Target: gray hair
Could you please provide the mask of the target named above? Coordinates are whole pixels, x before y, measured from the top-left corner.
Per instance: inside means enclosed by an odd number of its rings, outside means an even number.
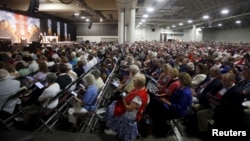
[[[221,75],[221,71],[219,67],[214,66],[209,69],[211,70],[217,75]]]
[[[134,81],[136,81],[133,83],[137,83],[138,86],[142,88],[143,87],[145,86],[146,82],[146,80],[145,75],[140,73],[140,74],[135,75]]]
[[[46,79],[49,84],[50,82],[50,84],[55,82],[57,78],[56,74],[54,73],[49,72],[48,74],[47,72]]]
[[[62,58],[58,57],[56,58],[55,59],[56,64],[57,63],[61,63],[61,59]]]
[[[10,75],[8,71],[4,69],[0,69],[0,80],[8,79]]]
[[[91,85],[95,83],[95,79],[94,75],[90,74],[86,75],[83,79],[83,80],[87,85]]]
[[[188,61],[187,66],[190,70],[194,70],[194,66],[195,67],[193,62],[189,62]]]
[[[140,70],[138,66],[136,65],[131,65],[130,64],[129,69],[132,73],[138,73]]]
[[[100,77],[101,75],[101,74],[100,70],[96,69],[95,69],[91,71],[92,72],[90,73],[94,75],[96,79]]]
[[[83,65],[86,65],[87,64],[87,60],[85,59],[81,59],[81,60],[83,63]]]

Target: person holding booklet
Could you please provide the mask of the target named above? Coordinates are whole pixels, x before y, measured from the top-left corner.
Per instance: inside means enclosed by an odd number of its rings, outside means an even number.
[[[111,103],[107,109],[106,114],[106,125],[109,129],[104,130],[105,134],[112,135],[117,135],[123,140],[128,141],[132,141],[135,137],[139,135],[138,131],[137,122],[141,120],[143,112],[148,103],[149,103],[150,99],[147,93],[145,86],[146,79],[144,75],[142,74],[138,74],[133,78],[134,84],[133,82],[134,88],[127,95],[124,91],[122,94],[122,100],[117,100]]]
[[[56,74],[52,73],[48,73],[46,76],[46,80],[48,84],[48,87],[45,89],[44,90],[38,99],[39,102],[45,102],[47,100],[52,98],[56,96],[56,94],[60,91],[60,87],[58,83],[55,82],[57,78]],[[56,99],[50,103],[49,104],[47,107],[48,109],[52,109],[56,107],[58,104],[58,99]]]
[[[45,116],[48,116],[51,112],[58,104],[58,99],[56,99],[48,103],[48,106],[47,103],[45,108],[44,106],[41,111],[41,108],[42,106],[56,96],[59,92],[60,91],[60,87],[58,83],[55,82],[57,78],[56,74],[52,73],[48,73],[46,76],[46,80],[48,84],[48,86],[44,89],[42,93],[39,97],[35,104],[31,106],[29,110],[24,116],[25,117],[20,117],[16,118],[16,121],[20,123],[18,124],[24,126],[20,128],[26,128],[30,130],[34,130],[39,122],[38,120],[38,116],[41,114]],[[42,87],[42,84],[38,84],[41,85]]]
[[[71,131],[75,132],[77,129],[77,121],[75,115],[76,114],[82,114],[94,111],[96,108],[96,104],[98,93],[98,89],[95,83],[95,78],[91,73],[83,78],[87,85],[86,90],[84,87],[84,92],[81,97],[81,95],[77,95],[76,93],[72,92],[70,93],[73,94],[76,102],[73,106],[73,107],[68,110],[68,119],[69,121],[72,125],[70,129],[70,131]]]

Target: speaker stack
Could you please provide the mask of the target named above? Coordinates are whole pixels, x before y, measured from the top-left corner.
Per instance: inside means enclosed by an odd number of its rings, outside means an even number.
[[[30,0],[30,4],[28,10],[28,12],[37,13],[39,10],[39,3],[40,5],[39,0]]]
[[[91,20],[88,26],[88,29],[91,29],[92,25],[92,24]]]

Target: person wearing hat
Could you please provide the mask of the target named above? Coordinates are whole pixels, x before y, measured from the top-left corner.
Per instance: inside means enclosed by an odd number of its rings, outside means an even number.
[[[12,114],[14,112],[15,106],[17,102],[17,100],[15,100],[9,101],[4,107],[4,104],[6,101],[10,96],[15,94],[20,88],[20,83],[19,81],[10,79],[10,75],[8,71],[4,69],[0,69],[0,104],[1,114],[2,116],[3,112],[8,114]]]

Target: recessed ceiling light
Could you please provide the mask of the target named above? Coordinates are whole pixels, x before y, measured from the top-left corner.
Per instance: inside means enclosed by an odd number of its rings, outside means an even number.
[[[146,14],[144,14],[143,17],[146,18],[149,16]]]
[[[83,16],[81,16],[81,19],[85,19],[85,17]]]
[[[79,16],[81,14],[77,13],[74,13],[75,16]]]
[[[183,26],[183,23],[179,23],[180,26]]]
[[[228,14],[229,12],[229,10],[227,9],[223,9],[221,12],[221,14]]]
[[[89,20],[90,19],[86,19],[87,23]]]
[[[100,22],[104,21],[102,20],[104,19],[100,18]]]
[[[242,22],[239,20],[238,20],[234,23],[239,24]]]
[[[147,20],[143,19],[140,21],[144,22]]]
[[[147,9],[148,12],[153,12],[155,10],[151,7],[150,7],[148,8]]]
[[[209,19],[209,16],[208,15],[204,15],[203,18],[204,19]]]
[[[173,25],[171,26],[174,28],[177,26]]]
[[[143,23],[139,22],[138,24],[141,25]]]
[[[192,20],[188,20],[188,23],[192,23],[193,21]]]
[[[223,25],[220,23],[217,25],[220,27]]]

